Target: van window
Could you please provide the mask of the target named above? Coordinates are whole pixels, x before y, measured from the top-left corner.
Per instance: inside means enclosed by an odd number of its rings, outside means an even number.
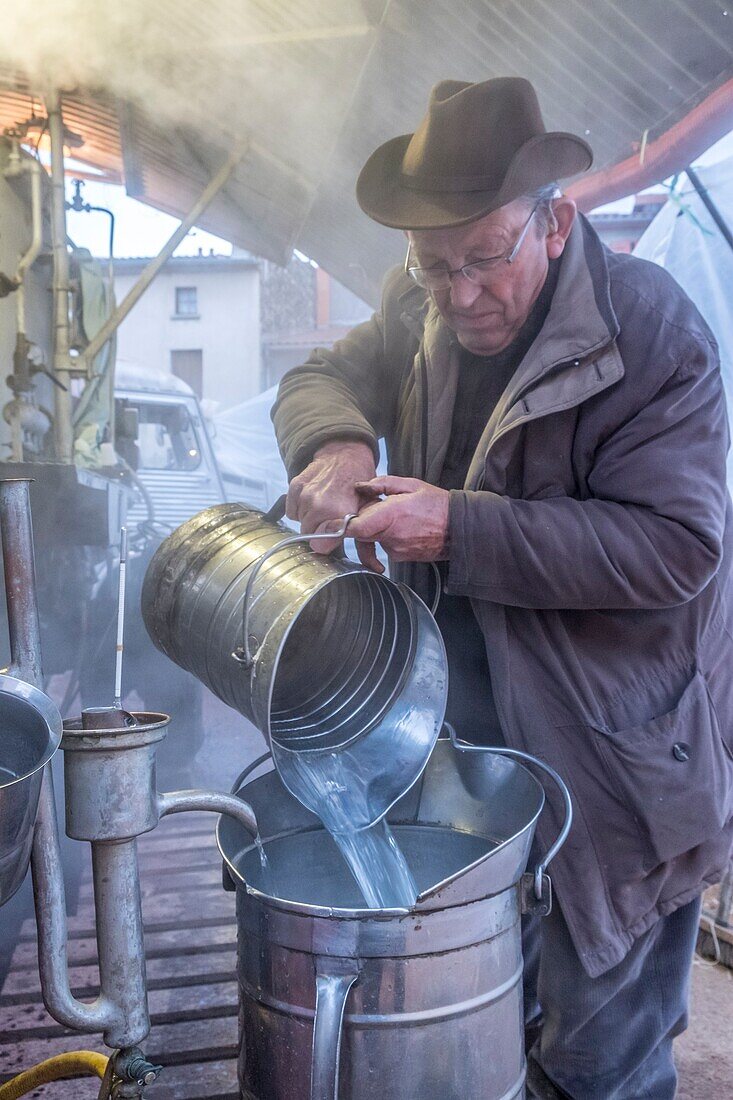
[[[200,466],[202,461],[199,440],[187,409],[183,405],[142,403],[139,407],[139,468],[148,469],[192,471]]]

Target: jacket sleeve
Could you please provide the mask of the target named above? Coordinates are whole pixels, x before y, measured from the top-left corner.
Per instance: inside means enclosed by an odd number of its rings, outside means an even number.
[[[588,482],[592,499],[560,497],[535,501],[509,498],[486,492],[452,491],[449,526],[450,548],[448,591],[522,607],[569,609],[652,609],[683,604],[698,594],[716,573],[721,560],[727,497],[726,456],[729,438],[724,392],[713,346],[698,345],[694,354],[671,375],[652,398],[598,447]]]
[[[272,416],[280,450],[290,478],[294,477],[308,465],[317,449],[330,440],[344,438],[362,440],[373,447],[376,462],[379,457],[377,440],[386,434],[394,414],[396,399],[396,363],[391,370],[388,361],[399,357],[399,348],[391,347],[388,355],[386,330],[392,327],[389,322],[391,289],[395,280],[394,276],[386,281],[382,307],[370,320],[352,329],[345,338],[335,343],[332,349],[316,349],[305,363],[289,371],[281,381]]]

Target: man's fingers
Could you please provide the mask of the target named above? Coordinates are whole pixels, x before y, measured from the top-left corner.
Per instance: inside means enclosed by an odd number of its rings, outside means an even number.
[[[384,573],[384,566],[379,560],[376,553],[375,543],[361,540],[356,540],[355,544],[358,556],[362,564],[366,567],[378,573]]]
[[[325,555],[329,554],[335,549],[340,546],[343,540],[343,536],[330,539],[320,538],[311,542],[310,547],[314,552]],[[342,519],[332,519],[323,522],[316,527],[315,531],[309,533],[325,534],[339,529],[343,523]]]
[[[368,506],[349,522],[348,533],[349,537],[362,541],[369,542],[378,541],[381,534],[389,524],[389,515],[385,515],[386,502],[377,502]]]
[[[355,486],[360,495],[376,497],[382,495],[396,495],[416,492],[422,488],[424,484],[420,479],[388,475],[384,475],[365,482],[357,482]]]

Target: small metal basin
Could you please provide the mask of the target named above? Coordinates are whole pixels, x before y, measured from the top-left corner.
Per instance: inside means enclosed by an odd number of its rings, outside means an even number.
[[[44,766],[51,758],[59,746],[62,732],[61,716],[51,699],[38,689],[25,682],[5,674],[0,674],[0,906],[9,900],[20,886],[27,872]]]

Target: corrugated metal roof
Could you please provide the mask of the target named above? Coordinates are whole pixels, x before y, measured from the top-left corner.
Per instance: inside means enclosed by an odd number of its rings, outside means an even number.
[[[410,132],[423,114],[430,86],[444,77],[477,80],[500,75],[527,75],[537,87],[547,127],[585,135],[595,150],[597,168],[616,164],[659,135],[733,75],[733,13],[714,0],[290,0],[272,4],[254,0],[158,0],[147,5],[146,41],[155,42],[157,51],[130,46],[126,74],[111,67],[108,88],[70,93],[64,99],[66,125],[85,139],[73,155],[119,179],[124,175],[130,193],[168,212],[182,215],[237,138],[247,137],[249,145],[229,185],[201,220],[202,226],[276,262],[284,262],[295,245],[365,299],[374,301],[383,270],[402,256],[401,236],[369,221],[356,206],[353,186],[361,165],[377,144],[396,134]],[[22,74],[0,69],[0,128],[29,115],[31,102]]]

